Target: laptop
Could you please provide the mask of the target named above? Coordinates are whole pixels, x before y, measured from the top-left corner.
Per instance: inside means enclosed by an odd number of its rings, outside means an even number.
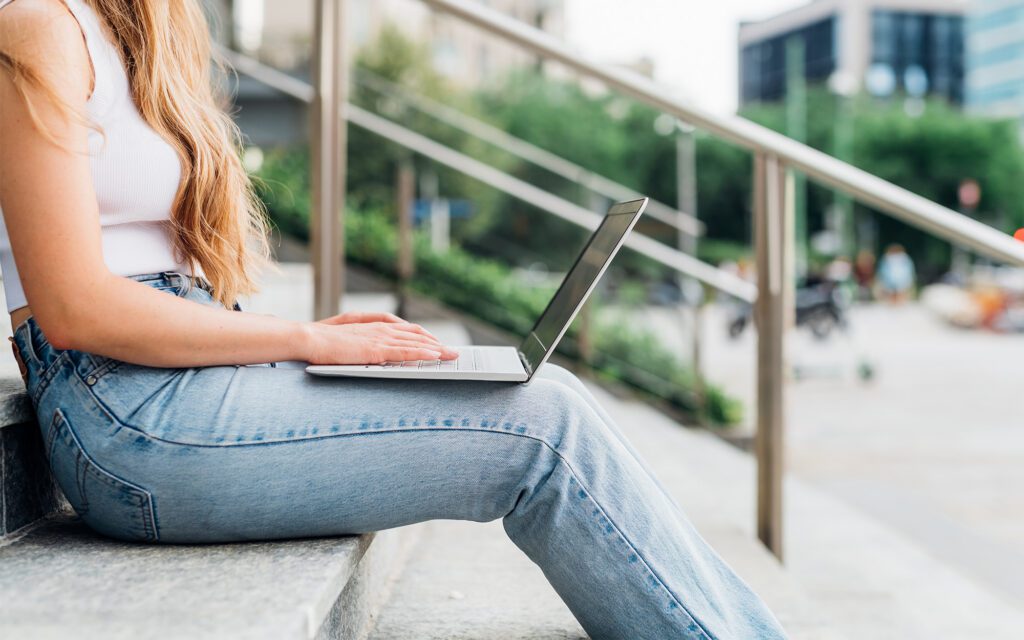
[[[547,361],[646,207],[649,199],[644,199],[614,204],[592,235],[533,328],[518,348],[509,346],[470,346],[457,348],[458,356],[455,360],[410,361],[368,365],[312,365],[305,367],[308,373],[321,376],[439,380],[464,380],[526,382]]]

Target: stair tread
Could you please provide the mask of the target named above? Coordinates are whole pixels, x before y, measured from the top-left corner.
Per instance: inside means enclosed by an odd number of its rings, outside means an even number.
[[[20,377],[7,375],[0,375],[0,429],[9,426],[34,421],[34,413],[23,382]]]
[[[123,543],[99,536],[75,519],[55,519],[42,523],[0,550],[0,637],[65,638],[72,629],[79,638],[190,638],[308,639],[315,636],[370,544],[372,535],[317,539],[213,545],[146,545]]]
[[[498,638],[505,640],[574,640],[587,637],[538,568],[508,540],[499,521],[484,523],[452,521],[435,521],[428,524],[424,536],[415,548],[369,636],[369,640],[480,640]]]

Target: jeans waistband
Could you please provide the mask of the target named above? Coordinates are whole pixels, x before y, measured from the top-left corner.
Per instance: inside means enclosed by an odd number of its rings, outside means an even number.
[[[213,289],[209,282],[200,276],[192,276],[178,272],[169,271],[155,273],[126,276],[129,279],[154,287],[164,287],[168,286],[186,288],[194,286],[205,290],[209,293],[213,294]]]

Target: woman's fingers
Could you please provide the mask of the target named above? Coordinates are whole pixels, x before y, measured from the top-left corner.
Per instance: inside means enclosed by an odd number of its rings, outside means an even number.
[[[376,321],[368,323],[346,323],[325,327],[323,323],[317,323],[323,328],[320,333],[329,341],[325,345],[325,355],[317,358],[329,363],[354,364],[425,360],[452,360],[458,357],[457,351],[442,344],[432,335],[413,323]]]
[[[425,349],[441,354],[439,359],[448,360],[458,358],[458,353],[455,349],[439,344],[422,343],[414,341],[397,340],[387,345],[398,348]]]
[[[438,339],[419,325],[399,319],[397,322],[379,320],[351,322],[334,322],[340,316],[322,321],[319,323],[342,327],[366,335],[382,335],[395,337],[409,338],[414,335],[415,339],[423,338],[435,344],[441,344]]]
[[[434,338],[433,334],[420,325],[413,323],[403,321],[400,323],[391,325],[400,330],[426,335]]]
[[[440,341],[432,334],[419,325],[411,323],[403,323],[401,324],[389,324],[384,326],[387,330],[401,334],[410,334],[418,336],[423,336],[440,345]]]
[[[417,348],[407,347],[389,346],[382,349],[382,354],[387,362],[392,362],[407,361],[430,360],[437,360],[442,358],[442,352],[426,348]]]

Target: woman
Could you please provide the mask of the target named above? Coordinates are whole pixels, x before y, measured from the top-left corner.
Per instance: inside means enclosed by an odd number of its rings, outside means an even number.
[[[208,30],[197,0],[0,0],[0,195],[5,233],[0,239],[0,257],[17,350],[55,475],[82,520],[101,533],[128,541],[194,543],[363,533],[438,518],[503,521],[508,535],[543,571],[587,631],[595,638],[776,638],[785,635],[765,606],[701,539],[578,379],[551,364],[529,385],[321,379],[271,363],[294,360],[318,363],[373,363],[387,360],[452,358],[456,355],[422,328],[390,315],[348,313],[310,324],[239,312],[235,297],[253,290],[254,267],[266,253],[261,214],[238,158],[237,131],[211,95]]]

